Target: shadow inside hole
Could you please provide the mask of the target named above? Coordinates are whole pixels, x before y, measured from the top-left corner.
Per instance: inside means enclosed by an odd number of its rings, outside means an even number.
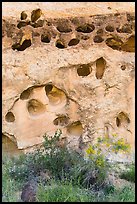
[[[104,58],[102,57],[96,60],[96,78],[98,79],[102,79],[102,77],[103,77],[106,66],[106,62]]]
[[[30,96],[33,89],[32,86],[31,88],[27,88],[29,89],[23,91],[20,95],[20,99],[23,100],[27,100]]]
[[[108,24],[105,28],[106,31],[110,32],[114,32],[114,30],[115,30],[113,26],[109,25]]]
[[[121,46],[122,51],[129,52],[135,52],[135,36],[130,36],[127,40],[122,46],[122,48]]]
[[[55,86],[50,84],[47,84],[45,87],[45,91],[47,96],[49,100],[50,105],[54,106],[59,105],[65,106],[65,105],[67,101],[66,94],[64,93],[65,92]]]
[[[116,123],[117,127],[121,127],[122,125],[125,126],[129,124],[130,122],[130,120],[127,114],[123,112],[120,112],[116,118]]]
[[[107,46],[108,46],[115,50],[121,50],[122,44],[123,46],[123,41],[118,37],[113,37],[106,39],[106,41],[105,41]]]
[[[18,156],[21,154],[23,154],[23,151],[18,149],[16,142],[12,141],[11,139],[6,136],[2,134],[2,152],[3,156],[5,154],[6,158],[7,156],[10,157],[14,157],[15,155]]]
[[[57,117],[53,122],[54,125],[64,126],[68,125],[69,119],[70,118],[65,115],[61,115]]]
[[[13,45],[12,44],[12,49],[15,50],[15,49],[19,51],[23,51],[27,48],[31,46],[31,40],[30,39],[28,40],[24,40],[24,41],[21,46],[19,43],[17,43]]]
[[[116,29],[118,33],[130,33],[128,34],[132,33],[131,25],[126,24],[124,25],[121,27],[121,26],[117,28]]]
[[[46,94],[48,94],[52,91],[53,87],[53,85],[51,84],[49,84],[45,86],[45,90]]]
[[[32,11],[31,14],[31,21],[34,22],[36,21],[40,18],[42,14],[42,10],[40,9],[36,9]]]
[[[68,44],[69,46],[73,46],[77,45],[80,41],[79,39],[75,38],[73,40],[72,38]]]
[[[58,40],[56,42],[56,47],[60,49],[64,49],[65,47],[65,46],[62,41]]]
[[[74,122],[67,126],[67,131],[70,135],[81,136],[83,132],[83,130],[82,123],[79,121],[75,121],[77,122]]]
[[[20,30],[21,27],[24,27],[30,24],[30,21],[20,21],[17,25],[17,26]]]
[[[21,18],[20,16],[21,20],[25,20],[27,17],[27,13],[24,11],[21,12]]]
[[[42,27],[43,27],[44,23],[44,20],[39,20],[36,22],[30,22],[30,25],[35,28]]]
[[[121,65],[121,70],[125,70],[126,69],[126,65]]]
[[[91,70],[90,65],[86,64],[85,65],[81,65],[77,70],[77,74],[80,76],[88,76],[91,72]]]
[[[77,32],[89,33],[93,31],[95,28],[95,26],[93,25],[86,24],[84,25],[78,26],[76,29]]]
[[[68,27],[67,26],[62,24],[62,25],[57,26],[57,30],[60,32],[62,32],[67,33],[72,32],[72,29]]]
[[[95,43],[100,43],[104,41],[104,40],[101,36],[97,35],[96,35],[93,40]]]
[[[45,43],[49,43],[51,39],[51,37],[47,35],[43,35],[42,33],[41,37],[41,41]]]
[[[15,121],[15,117],[13,113],[12,112],[8,112],[5,117],[5,120],[8,122],[14,122]]]
[[[37,115],[41,114],[45,112],[45,108],[44,104],[39,101],[35,99],[31,99],[28,103],[27,105],[28,111],[31,115]]]

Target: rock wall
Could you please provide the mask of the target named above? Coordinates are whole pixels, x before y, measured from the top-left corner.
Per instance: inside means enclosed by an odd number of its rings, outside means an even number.
[[[135,18],[134,3],[118,2],[69,2],[44,2],[3,2],[2,11],[3,11],[2,24],[2,47],[3,51],[2,60],[2,102],[2,129],[3,135],[8,137],[17,144],[18,149],[22,150],[26,150],[42,143],[45,132],[52,137],[57,129],[62,129],[61,142],[69,147],[84,149],[89,142],[94,142],[98,136],[109,135],[115,133],[124,138],[129,142],[134,150],[135,135],[134,130],[135,122],[134,118],[135,102],[134,94],[135,52]]]

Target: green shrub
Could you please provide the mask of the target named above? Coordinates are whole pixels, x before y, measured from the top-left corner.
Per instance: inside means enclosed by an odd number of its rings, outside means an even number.
[[[73,151],[69,151],[66,147],[62,147],[58,146],[58,142],[60,138],[62,132],[58,130],[55,134],[50,140],[48,136],[45,133],[44,138],[43,149],[39,149],[35,151],[24,156],[19,157],[19,159],[14,160],[14,165],[11,166],[9,170],[9,174],[16,180],[20,180],[25,181],[29,180],[29,179],[40,175],[40,172],[46,172],[47,170],[50,171],[51,175],[57,179],[60,179],[65,176],[69,176],[70,169],[77,163],[78,163],[83,159],[77,152]]]
[[[2,202],[17,202],[18,198],[19,200],[19,195],[20,183],[16,182],[15,181],[15,180],[10,177],[8,171],[11,165],[12,165],[12,161],[9,159],[5,157],[3,158],[2,167]]]
[[[59,180],[63,182],[67,180],[67,181],[71,181],[74,187],[84,188],[98,191],[104,188],[106,185],[110,169],[110,165],[107,160],[102,149],[102,144],[107,146],[109,148],[112,144],[114,145],[118,141],[118,145],[122,143],[118,140],[111,140],[107,137],[103,139],[98,139],[98,143],[90,146],[86,151],[87,155],[86,159],[81,155],[75,151],[66,149],[68,147],[60,147],[58,144],[62,133],[59,129],[51,139],[45,133],[44,138],[43,148],[35,151],[26,155],[22,156],[21,155],[19,159],[15,159],[11,165],[8,170],[8,174],[17,181],[21,182],[22,184],[27,181],[34,178],[34,177],[40,179],[41,183],[41,172],[45,173],[50,171],[50,178],[54,178],[57,182]],[[123,146],[125,144],[122,141]],[[50,180],[48,183],[50,184]]]
[[[59,183],[55,182],[57,183],[52,182],[50,186],[39,186],[37,194],[37,201],[40,202],[91,202],[93,200],[94,196],[92,196],[91,192],[85,189],[80,189],[79,186],[73,186],[71,182]]]
[[[72,181],[74,185],[78,185],[86,188],[90,188],[95,190],[99,190],[103,187],[104,187],[106,181],[107,175],[108,172],[103,168],[97,168],[94,163],[95,162],[88,161],[84,161],[76,165],[72,168],[70,172],[71,178]]]
[[[120,174],[120,178],[123,179],[127,180],[128,181],[136,183],[135,182],[135,166],[136,165],[132,164],[129,169],[130,170],[125,171]]]
[[[103,202],[135,202],[135,188],[133,186],[129,185],[127,186],[125,186],[121,188],[115,188],[111,191],[105,193],[103,197],[102,196],[100,200]]]

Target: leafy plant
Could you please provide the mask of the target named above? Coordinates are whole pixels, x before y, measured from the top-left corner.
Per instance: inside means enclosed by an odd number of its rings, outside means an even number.
[[[39,176],[41,172],[46,172],[47,170],[51,173],[52,177],[55,177],[56,179],[60,179],[67,176],[69,177],[69,172],[72,167],[73,166],[81,160],[81,157],[77,152],[68,150],[67,147],[60,147],[58,144],[61,134],[62,134],[60,130],[59,130],[57,131],[56,131],[54,136],[51,138],[46,134],[44,135],[44,139],[43,148],[37,150],[33,152],[19,158],[18,160],[14,161],[14,165],[9,169],[9,173],[14,179],[26,181],[34,177]]]
[[[130,152],[131,146],[130,148],[130,144],[127,143],[124,139],[125,138],[121,138],[119,139],[117,134],[111,134],[113,135],[109,137],[107,136],[100,138],[102,137],[98,137],[97,146],[101,146],[99,147],[103,146],[103,149],[105,146],[106,150],[106,151],[113,152],[117,153],[121,151],[124,152]]]
[[[127,180],[128,181],[136,183],[135,182],[135,166],[136,165],[132,164],[129,169],[130,170],[125,171],[120,174],[120,178],[123,179]]]
[[[73,186],[73,184],[69,181],[62,182],[58,182],[52,181],[50,186],[46,186],[40,185],[37,194],[37,202],[88,202],[92,201],[94,197],[89,190],[82,188],[82,189],[77,186]]]
[[[20,187],[20,183],[17,182],[16,183],[14,179],[10,177],[8,169],[11,167],[12,163],[12,162],[9,158],[5,157],[3,158],[2,167],[2,202],[17,202],[17,201],[19,198],[19,192],[18,194]]]

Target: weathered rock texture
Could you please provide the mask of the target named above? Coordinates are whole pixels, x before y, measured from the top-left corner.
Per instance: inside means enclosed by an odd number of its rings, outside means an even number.
[[[118,2],[69,2],[58,2],[41,3],[33,2],[5,2],[3,5],[2,33],[3,59],[2,83],[3,105],[3,134],[9,137],[12,141],[16,142],[18,149],[26,150],[29,148],[42,143],[45,132],[52,137],[57,129],[62,129],[62,140],[69,146],[80,148],[84,148],[87,143],[92,141],[99,136],[108,135],[115,133],[124,138],[134,147],[134,106],[135,102],[134,95],[135,47],[134,43],[135,39],[135,28],[134,3]]]

